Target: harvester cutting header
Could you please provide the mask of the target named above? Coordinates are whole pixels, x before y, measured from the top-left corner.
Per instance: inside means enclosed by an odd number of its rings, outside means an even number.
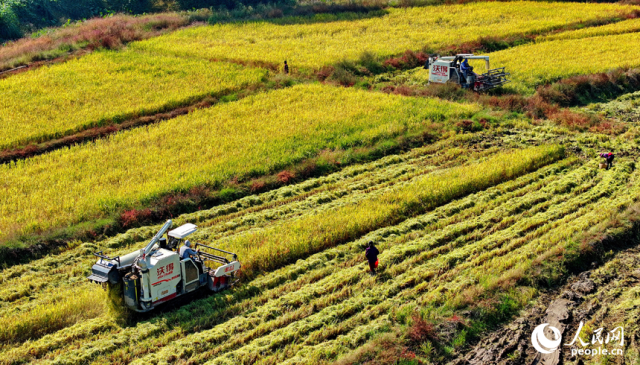
[[[506,77],[510,74],[505,72],[505,68],[490,69],[489,56],[476,56],[472,54],[458,54],[455,56],[448,56],[442,57],[434,56],[429,59],[425,68],[429,68],[429,82],[438,83],[456,83],[463,87],[479,92],[486,91],[490,89],[498,87],[510,81]],[[471,59],[480,59],[485,61],[486,68],[487,72],[483,74],[477,74],[473,72],[473,68],[467,62]]]
[[[190,242],[182,240],[196,231],[197,227],[193,224],[186,224],[168,232],[166,239],[161,236],[173,225],[169,219],[144,249],[119,257],[108,257],[99,252],[93,254],[100,258],[92,268],[92,274],[87,278],[91,281],[102,284],[117,285],[122,284],[124,301],[127,307],[138,312],[146,312],[153,309],[157,305],[205,286],[210,290],[216,292],[227,288],[233,284],[232,280],[241,266],[234,253],[197,243],[195,246],[215,252],[217,254],[190,250]],[[206,266],[206,263],[213,264],[214,268]],[[182,244],[184,249],[177,252]]]

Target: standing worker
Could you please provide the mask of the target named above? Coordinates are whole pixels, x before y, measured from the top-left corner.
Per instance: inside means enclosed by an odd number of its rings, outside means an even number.
[[[600,157],[605,158],[606,163],[606,167],[607,171],[611,166],[612,168],[612,163],[614,159],[614,156],[612,152],[608,152],[610,153],[600,153]]]
[[[289,73],[289,67],[286,60],[284,62],[284,73],[287,74]]]
[[[368,242],[368,246],[365,251],[365,256],[369,264],[371,274],[374,275],[375,273],[375,269],[377,268],[378,264],[378,256],[379,252],[378,250],[374,245],[373,241]]]

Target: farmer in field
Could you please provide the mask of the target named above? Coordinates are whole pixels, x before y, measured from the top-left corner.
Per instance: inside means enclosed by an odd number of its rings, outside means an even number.
[[[365,256],[369,264],[371,275],[375,274],[375,269],[377,268],[378,264],[378,256],[379,252],[378,250],[374,245],[373,241],[368,242],[368,246],[365,251]]]
[[[606,166],[607,171],[612,165],[613,159],[614,161],[614,156],[612,152],[608,152],[610,153],[600,153],[600,157],[605,158]]]
[[[196,258],[199,251],[195,251],[191,249],[191,242],[187,239],[184,244],[180,249],[179,254],[181,259],[194,258]]]
[[[289,67],[287,62],[285,59],[284,64],[284,73],[287,74],[289,73]]]

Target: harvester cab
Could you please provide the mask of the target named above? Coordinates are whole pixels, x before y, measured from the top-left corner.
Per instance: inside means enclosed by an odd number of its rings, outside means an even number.
[[[472,54],[459,54],[455,56],[435,57],[429,62],[429,82],[438,83],[454,83],[466,88],[479,92],[486,91],[490,89],[498,87],[511,81],[506,78],[510,74],[505,72],[505,68],[490,69],[489,56],[476,56]],[[486,73],[480,74],[473,73],[473,68],[467,72],[461,71],[461,65],[464,59],[471,60],[476,59],[485,60]]]
[[[93,254],[99,258],[92,268],[92,274],[87,278],[91,281],[105,285],[122,285],[125,306],[135,311],[146,312],[165,302],[203,287],[207,287],[210,291],[217,292],[233,285],[235,274],[241,267],[236,254],[199,243],[195,244],[199,251],[196,258],[181,259],[178,251],[184,239],[198,229],[194,224],[186,224],[168,232],[167,238],[162,237],[173,223],[169,219],[144,249],[119,257],[107,257],[101,251]]]

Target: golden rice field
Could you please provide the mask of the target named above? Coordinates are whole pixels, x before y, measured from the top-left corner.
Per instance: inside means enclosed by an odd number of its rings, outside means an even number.
[[[458,104],[431,99],[419,99],[311,84],[297,86],[199,110],[164,123],[126,131],[92,143],[59,150],[12,164],[0,165],[0,236],[35,232],[95,218],[168,192],[186,190],[198,185],[219,183],[235,176],[266,173],[317,154],[320,150],[367,145],[378,139],[391,137],[407,132],[422,130],[433,121],[444,122],[467,117],[480,110],[479,106]]]
[[[479,2],[462,5],[450,5],[426,7],[391,9],[387,15],[362,20],[309,24],[281,25],[265,22],[258,22],[196,27],[185,29],[163,36],[135,43],[132,48],[158,53],[221,60],[264,61],[280,65],[286,59],[293,68],[315,69],[344,59],[355,60],[366,51],[385,57],[401,53],[409,49],[417,50],[426,47],[434,49],[476,40],[488,36],[497,37],[537,33],[558,28],[568,24],[603,18],[610,18],[632,11],[634,7],[615,4],[595,4],[528,2]],[[494,62],[495,67],[503,65]]]
[[[174,109],[204,96],[236,90],[258,82],[265,76],[266,70],[255,68],[246,69],[234,64],[209,62],[202,59],[190,59],[131,51],[102,51],[63,63],[39,69],[0,80],[0,150],[67,135],[90,127],[103,125],[109,122],[117,122],[130,117],[144,115]]]
[[[424,97],[410,97],[320,83],[295,73],[287,77],[296,85],[201,109],[169,120],[112,134],[108,137],[0,165],[0,246],[12,240],[120,214],[123,209],[140,208],[166,194],[188,191],[196,186],[216,187],[235,178],[268,175],[332,150],[356,149],[435,128],[446,131],[423,146],[234,201],[172,218],[175,226],[193,222],[199,227],[189,240],[236,252],[242,265],[239,283],[223,293],[197,293],[144,315],[123,315],[123,310],[113,310],[106,291],[86,280],[98,250],[112,257],[144,248],[160,225],[141,226],[100,240],[66,242],[44,257],[0,269],[0,364],[335,364],[370,364],[367,352],[379,351],[382,337],[409,347],[382,365],[395,364],[398,356],[409,356],[401,365],[443,364],[466,351],[474,336],[490,334],[489,323],[503,324],[516,309],[527,308],[556,277],[564,277],[572,255],[624,226],[622,212],[640,201],[639,145],[635,93],[587,110],[617,117],[625,124],[618,135],[575,131],[545,120],[532,122],[521,114]],[[266,69],[239,66],[225,61],[288,63],[305,72],[371,51],[383,58],[423,47],[436,49],[493,36],[535,34],[582,22],[619,17],[639,8],[627,5],[532,2],[479,2],[470,4],[388,9],[386,15],[352,21],[279,25],[277,21],[198,26],[132,44],[120,52],[101,51],[69,61],[0,79],[0,150],[64,135],[94,126],[178,107],[203,96],[240,90],[268,78]],[[506,67],[513,81],[509,88],[528,95],[539,85],[576,75],[640,66],[640,23],[634,19],[601,26],[554,34],[531,43],[490,54],[492,67]],[[418,69],[383,74],[398,85],[424,85],[429,72]],[[368,241],[375,241],[381,252],[378,273],[370,276],[362,253]],[[436,336],[416,340],[410,335],[420,319],[435,327]],[[598,152],[614,150],[617,157],[611,170],[598,169]],[[481,127],[473,132],[461,130],[469,120]],[[640,338],[636,327],[630,329],[629,339]]]
[[[640,48],[636,45],[640,44],[640,32],[623,34],[574,39],[558,40],[542,42],[515,47],[489,54],[493,67],[505,67],[511,74],[510,78],[512,82],[507,87],[526,94],[532,94],[537,86],[572,76],[606,72],[619,68],[640,67]]]
[[[408,216],[414,216],[457,198],[536,169],[564,156],[564,150],[557,146],[543,146],[541,147],[499,154],[477,164],[471,164],[428,175],[403,185],[397,184],[393,190],[379,196],[374,196],[353,204],[345,205],[324,214],[301,218],[284,226],[270,227],[261,231],[248,234],[230,242],[221,242],[221,247],[242,253],[246,258],[244,262],[244,275],[252,276],[256,273],[271,271],[285,263],[306,257],[311,252],[315,252],[332,246],[332,242],[358,237],[367,232]]]
[[[600,36],[612,35],[628,33],[635,33],[640,31],[640,18],[631,19],[594,27],[588,27],[576,30],[557,33],[537,38],[537,41],[586,38]]]

